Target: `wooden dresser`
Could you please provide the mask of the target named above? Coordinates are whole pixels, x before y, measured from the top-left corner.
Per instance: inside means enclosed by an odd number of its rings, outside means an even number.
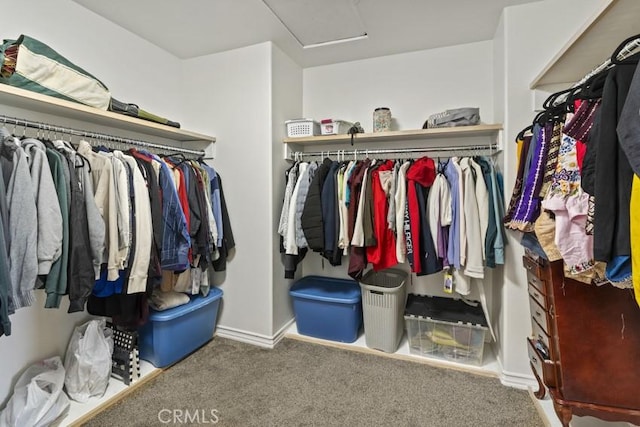
[[[572,415],[584,416],[588,415],[610,421],[626,421],[640,426],[640,310],[633,297],[633,291],[616,289],[610,285],[601,286],[587,285],[564,277],[562,261],[550,262],[527,255],[522,259],[527,272],[528,287],[531,311],[532,337],[527,339],[531,367],[540,387],[535,396],[541,399],[548,390],[552,399],[556,413],[564,426],[569,426]]]

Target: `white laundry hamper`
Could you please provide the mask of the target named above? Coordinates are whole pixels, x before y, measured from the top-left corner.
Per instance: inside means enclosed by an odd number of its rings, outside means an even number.
[[[379,271],[369,271],[362,278],[360,282],[362,298],[362,304],[366,346],[389,353],[396,352],[404,331],[404,312],[407,295],[406,289],[407,273],[396,269],[388,269]]]

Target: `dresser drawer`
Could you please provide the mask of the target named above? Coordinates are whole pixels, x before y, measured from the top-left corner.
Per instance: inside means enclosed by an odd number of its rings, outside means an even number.
[[[550,337],[534,319],[532,319],[532,332],[533,338],[541,342],[545,347],[551,351],[550,342]]]
[[[546,292],[545,279],[539,277],[534,274],[531,271],[527,270],[527,282],[530,289],[530,294],[531,292],[531,287],[536,288],[536,289],[544,294],[546,294]]]
[[[547,300],[545,293],[540,290],[540,289],[533,285],[531,281],[529,281],[528,286],[528,290],[530,297],[534,299],[544,310],[548,311],[548,307]]]
[[[529,300],[531,316],[541,327],[547,334],[549,336],[551,336],[550,331],[548,320],[548,315],[544,308],[538,304],[538,302],[531,295]]]
[[[534,260],[526,256],[523,256],[523,262],[524,266],[528,273],[529,273],[539,278],[544,278],[545,276],[545,272],[543,268]]]
[[[542,379],[544,383],[547,387],[556,387],[557,384],[554,370],[555,366],[554,362],[544,358],[542,354],[535,348],[535,344],[533,340],[527,338],[528,344],[528,352],[530,361],[537,373]]]

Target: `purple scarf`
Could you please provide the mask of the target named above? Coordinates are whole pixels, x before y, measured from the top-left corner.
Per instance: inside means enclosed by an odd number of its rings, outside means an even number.
[[[547,149],[551,134],[547,129],[536,125],[533,130],[534,136],[532,142],[534,151],[531,163],[525,181],[523,193],[517,205],[513,218],[509,224],[509,228],[528,232],[533,231],[535,221],[539,215],[541,200],[539,196],[539,190],[541,185],[545,170]]]

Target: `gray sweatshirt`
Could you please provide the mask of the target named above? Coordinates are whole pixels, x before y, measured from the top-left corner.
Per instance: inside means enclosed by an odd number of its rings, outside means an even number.
[[[93,182],[90,172],[90,166],[88,162],[84,162],[86,163],[80,170],[80,175],[79,179],[82,186],[87,214],[89,236],[95,274],[95,278],[99,280],[100,274],[100,268],[105,248],[105,237],[106,229],[104,220],[98,209],[94,195]]]
[[[35,139],[29,138],[21,141],[21,147],[28,157],[32,185],[37,211],[38,224],[37,231],[37,245],[38,275],[45,275],[49,274],[52,264],[61,256],[63,232],[62,227],[62,215],[53,179],[46,155],[46,148],[43,143]]]
[[[26,154],[18,147],[13,137],[5,135],[6,129],[0,129],[0,154],[6,158],[11,158],[12,169],[8,182],[6,180],[6,193],[9,212],[10,245],[9,249],[10,271],[11,282],[13,287],[11,296],[13,304],[16,309],[32,305],[34,298],[33,291],[36,281],[38,269],[37,246],[37,212],[33,188]]]

